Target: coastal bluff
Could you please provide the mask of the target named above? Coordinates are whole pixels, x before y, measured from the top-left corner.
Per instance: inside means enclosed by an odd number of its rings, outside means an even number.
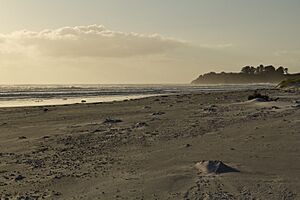
[[[277,84],[287,79],[300,78],[300,73],[292,74],[288,73],[288,69],[281,66],[276,69],[274,66],[270,65],[266,66],[260,65],[256,67],[250,66],[246,66],[242,68],[240,72],[222,72],[220,73],[212,72],[201,75],[190,83],[195,84],[245,84],[266,83],[270,83]]]

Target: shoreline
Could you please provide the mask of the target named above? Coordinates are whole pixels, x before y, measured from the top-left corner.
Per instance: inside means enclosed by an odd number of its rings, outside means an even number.
[[[71,86],[59,86],[53,85],[35,86],[6,86],[0,94],[1,98],[0,103],[0,107],[14,107],[37,106],[57,105],[61,105],[81,103],[82,100],[92,102],[101,102],[118,101],[133,98],[140,98],[146,96],[155,96],[169,94],[179,94],[192,92],[201,93],[199,92],[230,91],[252,89],[271,89],[270,85],[263,84],[253,85],[250,84],[240,85],[179,85],[173,84],[175,85],[112,85],[108,85],[100,87],[102,85],[88,85],[89,87],[82,85],[82,87]],[[131,91],[137,91],[135,93]]]
[[[101,97],[97,97],[77,98],[70,98],[66,100],[59,98],[61,99],[53,99],[41,100],[37,102],[33,101],[32,103],[36,103],[48,101],[56,101],[54,102],[72,100],[73,103],[61,103],[47,104],[31,105],[17,105],[5,106],[0,104],[0,109],[3,108],[19,108],[38,107],[44,107],[63,106],[73,105],[88,104],[98,104],[102,103],[119,102],[146,98],[150,97],[154,97],[164,95],[173,95],[171,94],[165,93],[167,94],[156,94],[150,95],[152,94],[146,95],[131,95],[133,96],[128,95],[124,96],[118,95],[111,97],[113,96]],[[13,100],[11,101],[17,102],[20,100]],[[87,101],[85,102],[81,102],[82,100]],[[102,101],[98,99],[103,99]],[[9,101],[4,101],[7,102]]]

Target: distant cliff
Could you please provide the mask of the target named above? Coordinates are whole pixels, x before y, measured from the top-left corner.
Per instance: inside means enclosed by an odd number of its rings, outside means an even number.
[[[280,67],[276,69],[273,65],[266,66],[261,65],[257,67],[250,66],[246,66],[242,68],[241,72],[237,73],[228,73],[222,72],[220,73],[212,72],[202,75],[199,76],[196,80],[192,81],[192,84],[239,84],[260,83],[273,83],[277,84],[284,80],[292,78],[295,78],[300,77],[300,73],[296,74],[289,74],[288,72],[288,68]]]

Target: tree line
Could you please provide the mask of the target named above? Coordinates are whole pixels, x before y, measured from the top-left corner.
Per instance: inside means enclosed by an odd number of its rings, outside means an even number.
[[[257,74],[270,74],[275,73],[283,75],[284,74],[288,74],[288,68],[284,68],[283,66],[278,67],[277,70],[274,66],[270,65],[266,66],[262,65],[260,65],[256,67],[250,66],[246,66],[241,69],[241,73],[252,75]]]
[[[241,71],[236,73],[232,72],[223,72],[219,73],[213,72],[207,73],[199,76],[196,80],[192,81],[193,84],[237,84],[241,83],[245,84],[250,83],[278,83],[288,78],[291,78],[300,76],[300,74],[291,74],[289,73],[289,69],[282,66],[276,68],[272,65],[263,66],[262,64],[256,67],[252,66],[246,66],[242,67]]]

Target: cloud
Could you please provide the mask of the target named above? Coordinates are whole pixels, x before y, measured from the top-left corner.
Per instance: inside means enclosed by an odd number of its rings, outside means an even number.
[[[214,44],[216,45],[208,44],[210,45],[206,44],[202,44],[201,47],[204,48],[210,49],[221,50],[234,47],[234,45],[230,43],[226,43],[222,44]]]
[[[27,54],[54,57],[126,57],[162,54],[178,48],[187,46],[186,42],[172,38],[162,36],[158,34],[151,34],[147,35],[143,34],[114,31],[108,29],[101,25],[91,25],[87,26],[65,27],[52,30],[45,30],[38,32],[28,31],[26,30],[14,32],[10,34],[0,34],[0,55],[22,55]]]
[[[295,57],[300,55],[300,51],[293,51],[283,50],[279,50],[281,51],[276,51],[275,50],[274,55],[278,57],[287,56],[291,56]]]

